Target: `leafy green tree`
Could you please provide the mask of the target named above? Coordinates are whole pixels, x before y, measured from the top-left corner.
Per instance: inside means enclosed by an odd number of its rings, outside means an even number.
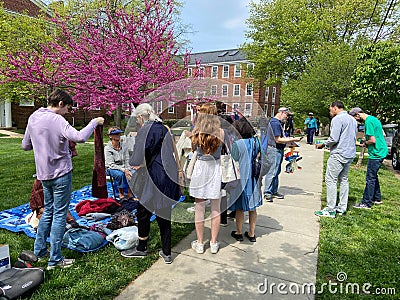
[[[336,100],[340,100],[345,102],[351,91],[349,79],[353,74],[356,63],[356,56],[355,49],[344,43],[339,44],[327,44],[319,49],[317,53],[311,58],[304,71],[297,80],[289,80],[282,85],[281,100],[282,104],[291,108],[293,111],[303,113],[305,118],[307,112],[312,112],[316,114],[325,125],[329,120],[329,104]]]
[[[44,20],[43,15],[36,18],[28,16],[28,14],[21,14],[11,13],[3,8],[2,4],[0,2],[0,69],[6,68],[8,62],[4,59],[8,53],[15,53],[18,51],[28,51],[34,49],[39,50],[41,44],[48,43],[51,39],[50,35],[52,30],[48,22]],[[30,90],[30,84],[22,82],[3,82],[4,78],[0,76],[0,99],[6,99],[9,101],[18,101],[21,99],[27,99],[40,95],[33,95]]]
[[[354,106],[359,106],[367,112],[380,117],[385,122],[398,122],[400,119],[399,110],[400,112],[400,44],[387,41],[369,45],[364,48],[358,58],[358,65],[351,83],[352,88],[352,92],[350,96],[350,103]]]

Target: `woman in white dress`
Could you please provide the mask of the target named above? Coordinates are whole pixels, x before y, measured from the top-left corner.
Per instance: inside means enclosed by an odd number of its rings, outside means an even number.
[[[211,216],[211,232],[210,249],[211,253],[216,254],[219,249],[219,244],[217,240],[220,226],[221,177],[221,171],[220,162],[222,143],[224,136],[223,130],[220,127],[220,122],[217,115],[217,109],[215,105],[208,103],[201,106],[198,110],[198,114],[194,128],[191,137],[193,151],[197,151],[197,159],[193,171],[189,188],[189,194],[195,198],[195,224],[197,239],[191,243],[191,247],[199,254],[204,253],[204,219],[206,204],[206,199],[210,200]]]

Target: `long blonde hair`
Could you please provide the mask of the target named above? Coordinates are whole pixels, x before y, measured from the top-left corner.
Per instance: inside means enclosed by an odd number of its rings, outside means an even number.
[[[200,147],[205,154],[210,154],[214,153],[221,144],[220,123],[217,114],[217,110],[216,106],[210,103],[206,103],[197,109],[198,113],[195,125],[191,137],[192,144],[192,148]]]

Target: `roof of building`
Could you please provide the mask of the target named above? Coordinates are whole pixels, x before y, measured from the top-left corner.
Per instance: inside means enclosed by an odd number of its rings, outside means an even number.
[[[196,61],[200,62],[202,65],[207,64],[222,63],[242,61],[246,61],[246,56],[241,50],[237,49],[225,49],[227,50],[222,50],[206,52],[192,53],[190,55],[190,60],[189,64],[192,65],[196,63]]]

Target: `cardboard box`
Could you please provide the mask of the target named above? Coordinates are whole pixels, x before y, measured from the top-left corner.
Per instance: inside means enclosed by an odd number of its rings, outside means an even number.
[[[10,269],[11,265],[10,263],[9,246],[7,245],[1,245],[0,243],[0,273],[8,269]]]

